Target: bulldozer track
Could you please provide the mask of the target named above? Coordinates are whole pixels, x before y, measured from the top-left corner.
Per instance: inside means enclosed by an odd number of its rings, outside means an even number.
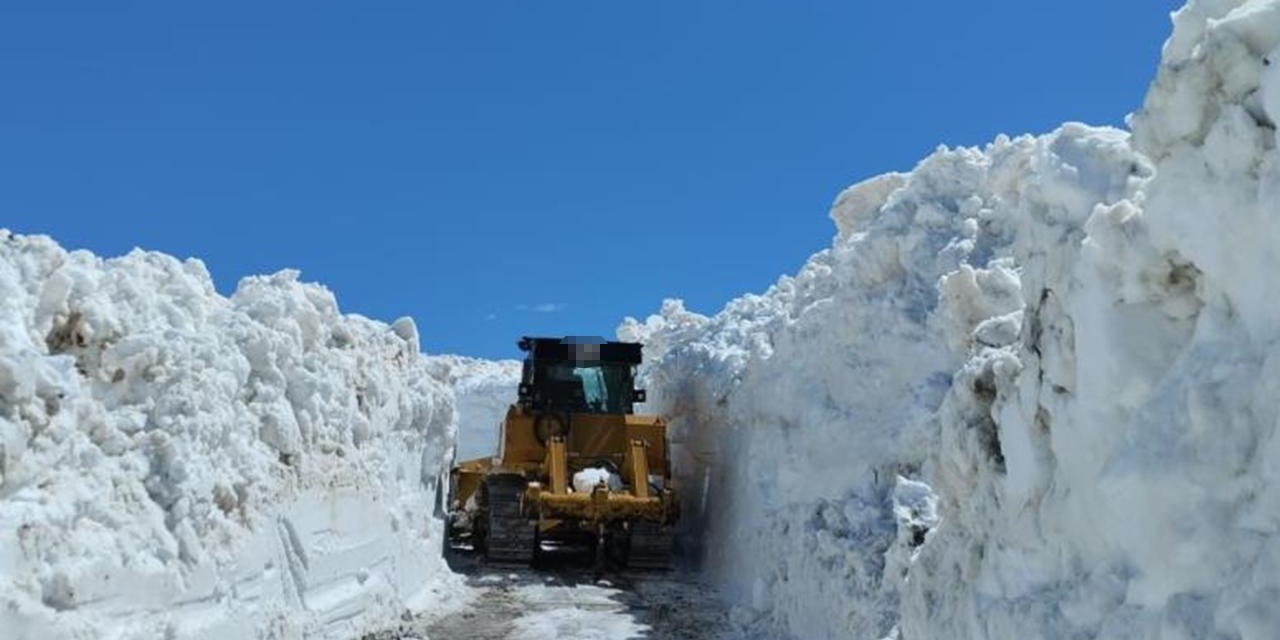
[[[492,562],[509,563],[526,565],[532,562],[537,547],[536,524],[523,514],[522,501],[526,482],[523,476],[511,474],[495,474],[485,478],[482,495],[486,521],[484,535],[484,550],[486,559]]]
[[[628,559],[627,564],[628,568],[643,570],[668,570],[672,568],[674,539],[671,532],[651,523],[639,522],[632,524],[630,534]]]

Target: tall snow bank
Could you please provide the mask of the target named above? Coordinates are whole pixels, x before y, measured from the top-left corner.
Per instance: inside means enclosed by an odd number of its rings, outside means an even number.
[[[940,149],[908,174],[889,174],[849,188],[831,209],[839,233],[831,246],[763,294],[738,298],[712,318],[691,313],[674,300],[645,322],[627,321],[618,335],[647,341],[649,408],[672,415],[677,459],[704,565],[744,605],[736,614],[745,624],[802,637],[923,638],[1270,638],[1280,626],[1280,447],[1275,428],[1280,415],[1280,288],[1270,276],[1280,264],[1280,168],[1274,147],[1280,105],[1280,1],[1193,1],[1177,13],[1156,81],[1129,132],[1070,124],[1047,136],[1000,139],[982,149]]]
[[[501,360],[495,361],[451,355],[427,356],[428,368],[435,377],[453,389],[458,416],[456,460],[467,460],[492,456],[497,453],[500,425],[516,397],[522,369],[521,361],[514,360]]]
[[[428,373],[411,320],[390,326],[340,312],[332,294],[320,286],[299,283],[295,271],[244,279],[230,299],[218,295],[202,262],[139,251],[107,261],[82,251],[66,252],[48,238],[16,236],[0,230],[0,626],[6,638],[110,638],[347,637],[439,596],[451,578],[440,561],[435,489],[454,430],[451,395]]]

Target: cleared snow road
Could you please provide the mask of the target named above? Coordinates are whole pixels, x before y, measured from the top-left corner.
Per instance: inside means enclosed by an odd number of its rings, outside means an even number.
[[[428,638],[432,640],[612,640],[628,638],[733,640],[742,636],[733,631],[726,611],[713,590],[686,573],[627,573],[596,580],[590,571],[575,568],[553,571],[534,571],[529,569],[487,566],[465,557],[454,560],[454,569],[467,576],[469,586],[477,591],[470,606],[442,617],[429,615],[407,621],[362,640],[407,640],[411,638]]]

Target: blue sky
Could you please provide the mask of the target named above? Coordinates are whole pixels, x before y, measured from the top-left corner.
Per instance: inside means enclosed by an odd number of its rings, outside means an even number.
[[[907,169],[938,145],[981,145],[999,133],[1045,132],[1065,120],[1117,125],[1140,104],[1178,1],[1035,3],[1019,1],[893,3],[839,2],[654,2],[120,3],[5,2],[0,14],[0,225],[25,233],[48,233],[66,246],[114,256],[135,246],[204,259],[224,294],[243,276],[293,266],[336,291],[342,309],[388,320],[407,314],[417,319],[426,350],[513,357],[515,337],[525,334],[611,334],[621,316],[653,313],[664,297],[682,297],[695,310],[712,313],[741,292],[760,291],[830,242],[827,206],[842,186],[885,171]]]

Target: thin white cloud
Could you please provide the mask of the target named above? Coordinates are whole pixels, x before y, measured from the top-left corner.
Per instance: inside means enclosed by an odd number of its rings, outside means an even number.
[[[521,304],[516,306],[516,310],[537,313],[556,313],[565,310],[566,306],[564,303],[557,303],[545,302],[534,304]]]

